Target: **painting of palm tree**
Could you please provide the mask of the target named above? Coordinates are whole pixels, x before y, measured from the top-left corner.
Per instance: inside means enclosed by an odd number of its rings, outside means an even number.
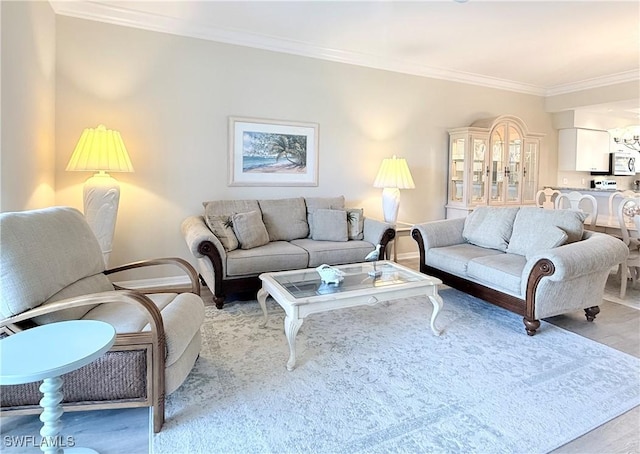
[[[294,173],[305,172],[307,161],[307,137],[303,135],[280,134],[250,131],[245,131],[243,137],[243,144],[242,167],[243,172],[273,172]]]
[[[229,117],[229,151],[229,185],[234,186],[317,186],[318,168],[318,124],[275,120],[266,120],[253,118]]]

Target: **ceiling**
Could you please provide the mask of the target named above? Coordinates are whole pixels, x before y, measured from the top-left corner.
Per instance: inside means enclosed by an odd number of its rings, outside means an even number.
[[[51,0],[54,10],[58,14],[294,54],[417,75],[457,81],[544,96],[554,95],[630,81],[640,81],[640,1],[491,1],[487,0],[397,1],[290,1],[280,2],[258,1],[77,1]],[[599,107],[610,112],[614,109],[627,116],[640,114],[640,105],[636,102],[623,107],[607,105]]]

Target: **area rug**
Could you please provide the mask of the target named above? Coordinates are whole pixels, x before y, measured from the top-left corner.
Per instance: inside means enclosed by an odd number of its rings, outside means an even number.
[[[284,312],[269,299],[270,320],[265,329],[258,326],[263,317],[257,302],[238,302],[219,310],[207,306],[202,353],[194,369],[181,388],[167,398],[167,420],[161,432],[153,437],[154,454],[197,453],[450,453],[547,453],[640,404],[640,360],[544,322],[535,337],[526,336],[521,317],[450,288],[440,291],[445,303],[436,324],[444,333],[437,338],[428,327],[432,308],[425,298],[411,298],[375,305],[308,316],[297,335],[297,367],[287,372],[288,349],[282,326]]]

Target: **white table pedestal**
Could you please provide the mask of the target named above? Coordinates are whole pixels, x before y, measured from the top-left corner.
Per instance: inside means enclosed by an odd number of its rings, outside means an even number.
[[[44,325],[21,332],[0,340],[0,385],[14,385],[44,380],[39,389],[43,395],[40,404],[43,410],[40,416],[43,426],[41,432],[40,448],[43,453],[68,453],[81,454],[97,452],[87,448],[67,447],[69,439],[60,436],[62,425],[60,418],[63,413],[62,375],[89,364],[109,350],[115,341],[115,331],[112,326],[104,322],[89,320],[75,320]]]

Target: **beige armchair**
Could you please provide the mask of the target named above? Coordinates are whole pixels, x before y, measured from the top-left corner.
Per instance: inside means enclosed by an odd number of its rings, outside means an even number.
[[[153,408],[153,432],[159,432],[164,421],[164,398],[180,386],[191,370],[199,354],[201,344],[200,327],[204,319],[204,304],[199,295],[200,289],[197,273],[189,263],[179,258],[168,258],[138,262],[106,270],[97,240],[80,211],[66,207],[53,207],[44,209],[0,214],[0,267],[2,274],[0,285],[0,335],[7,336],[36,325],[65,320],[82,319],[102,320],[114,325],[117,335],[115,343],[109,352],[95,362],[64,376],[64,411],[148,406]],[[108,276],[118,272],[149,266],[173,266],[186,273],[191,283],[190,288],[161,288],[129,290],[114,285]],[[1,386],[0,402],[3,413],[27,414],[40,412],[38,382],[22,385]]]

